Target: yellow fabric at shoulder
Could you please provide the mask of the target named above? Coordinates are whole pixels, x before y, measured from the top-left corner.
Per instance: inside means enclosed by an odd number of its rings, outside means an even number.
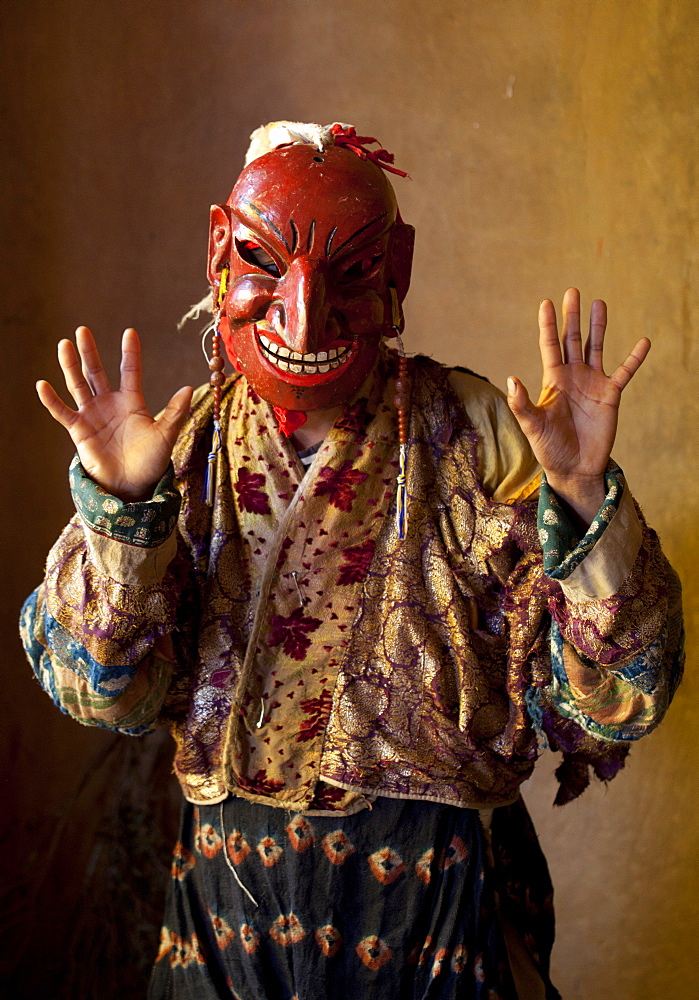
[[[541,470],[524,435],[509,408],[504,394],[489,382],[465,372],[454,370],[449,373],[449,383],[463,405],[469,420],[478,434],[478,456],[479,474],[485,494],[497,502],[511,503],[536,496],[539,488]]]
[[[197,404],[201,402],[210,390],[210,385],[206,383],[195,388],[194,391],[191,403],[191,408],[194,408]]]

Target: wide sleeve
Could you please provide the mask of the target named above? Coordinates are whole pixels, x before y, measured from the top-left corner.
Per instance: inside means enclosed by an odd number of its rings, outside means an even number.
[[[582,539],[548,485],[502,393],[485,380],[467,371],[453,370],[448,378],[478,436],[477,461],[484,492],[493,500],[510,504],[538,498],[538,531],[543,563],[542,588],[548,589],[547,602],[550,615],[551,674],[548,683],[532,687],[527,703],[534,725],[561,749],[576,747],[576,729],[595,741],[623,743],[637,739],[654,728],[661,720],[681,678],[684,661],[684,638],[679,580],[663,554],[656,534],[648,527],[619,470],[611,462],[606,474],[607,496]]]
[[[176,529],[180,500],[171,469],[157,486],[150,501],[126,504],[108,495],[89,479],[76,458],[70,469],[71,487],[77,512],[49,553],[44,581],[24,604],[21,617],[21,636],[36,677],[61,710],[85,724],[107,727],[135,735],[149,731],[157,724],[171,684],[181,645],[180,611],[192,578],[186,551]]]
[[[603,741],[633,741],[651,730],[661,721],[681,678],[684,659],[680,582],[662,552],[657,536],[646,524],[618,468],[610,465],[606,475],[607,497],[583,538],[578,539],[554,493],[543,480],[539,499],[538,526],[545,574],[551,582],[551,681],[547,694],[559,715],[576,722],[583,730]]]

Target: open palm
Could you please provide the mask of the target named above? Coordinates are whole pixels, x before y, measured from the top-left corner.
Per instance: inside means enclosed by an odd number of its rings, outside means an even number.
[[[121,379],[119,390],[112,390],[91,333],[85,326],[76,330],[76,347],[69,339],[59,342],[58,354],[67,387],[77,406],[77,411],[68,407],[47,381],[37,382],[37,392],[42,403],[56,420],[67,429],[77,449],[80,460],[89,476],[108,492],[125,501],[146,499],[167,468],[177,434],[187,414],[192,392],[191,388],[183,387],[171,399],[162,414],[156,420],[149,412],[141,391],[141,365],[139,337],[134,329],[126,329],[122,341]]]
[[[580,296],[578,290],[571,288],[566,292],[563,302],[563,327],[560,339],[553,303],[549,300],[542,301],[539,312],[540,348],[543,369],[541,394],[536,405],[532,403],[525,387],[516,378],[509,379],[509,404],[546,475],[551,486],[566,499],[571,492],[599,490],[615,437],[621,393],[642,363],[650,348],[650,340],[642,337],[622,364],[609,376],[603,371],[603,349],[607,320],[606,304],[599,299],[592,303],[589,333],[583,350],[580,317]]]

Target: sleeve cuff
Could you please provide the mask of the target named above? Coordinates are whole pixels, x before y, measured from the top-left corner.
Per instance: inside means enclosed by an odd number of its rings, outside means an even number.
[[[618,467],[610,467],[605,476],[607,492],[604,502],[583,538],[579,540],[560,503],[542,475],[538,520],[539,536],[544,556],[544,571],[548,577],[559,582],[567,599],[574,602],[607,599],[617,592],[630,573],[642,542],[642,529],[633,501]]]
[[[154,548],[165,542],[173,532],[179,512],[181,497],[174,485],[174,471],[171,463],[163,477],[156,486],[151,500],[138,502],[124,502],[108,494],[88,476],[76,455],[71,464],[69,473],[71,492],[76,509],[85,525],[94,533],[124,544],[140,548]]]
[[[73,499],[79,515],[86,528],[86,539],[92,561],[99,573],[125,586],[149,587],[161,582],[176,552],[177,542],[174,530],[179,512],[181,497],[174,485],[174,471],[171,465],[155,488],[151,500],[132,503],[125,503],[108,494],[89,477],[76,456],[70,466],[70,482]]]

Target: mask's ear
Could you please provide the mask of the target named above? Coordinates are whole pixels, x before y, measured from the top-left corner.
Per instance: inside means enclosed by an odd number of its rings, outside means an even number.
[[[388,274],[389,282],[395,287],[399,302],[402,302],[407,294],[410,282],[414,246],[415,230],[413,226],[404,223],[399,218],[394,225],[391,235],[391,240],[389,248],[389,259]]]
[[[210,221],[207,274],[209,282],[214,290],[216,296],[220,282],[220,274],[225,264],[230,261],[231,249],[231,232],[232,228],[229,207],[220,205],[212,205],[210,212]]]

